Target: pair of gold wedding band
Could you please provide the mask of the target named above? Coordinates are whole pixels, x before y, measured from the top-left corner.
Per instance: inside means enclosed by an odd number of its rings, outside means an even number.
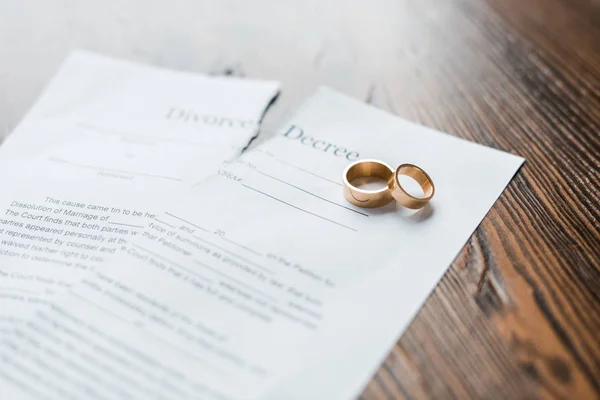
[[[345,198],[351,203],[359,207],[372,208],[385,206],[395,199],[399,203],[405,207],[412,209],[419,209],[425,206],[429,200],[433,197],[435,190],[433,182],[427,173],[418,166],[411,164],[403,164],[394,170],[387,164],[378,160],[359,160],[349,165],[344,172],[343,178],[344,194]],[[376,190],[366,190],[358,188],[352,184],[352,181],[362,177],[377,177],[382,179],[387,182],[387,187]],[[421,187],[425,197],[416,197],[408,193],[402,186],[398,178],[402,175],[407,175],[416,181]]]

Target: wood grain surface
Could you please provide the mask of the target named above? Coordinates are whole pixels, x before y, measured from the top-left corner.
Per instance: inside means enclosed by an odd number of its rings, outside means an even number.
[[[596,0],[408,0],[252,1],[137,0],[133,1],[0,0],[0,136],[10,133],[70,49],[77,47],[184,70],[277,79],[283,81],[283,94],[267,116],[264,135],[319,85],[326,84],[398,115],[463,138],[523,156],[528,160],[476,231],[365,390],[363,399],[530,399],[600,399],[600,3]]]

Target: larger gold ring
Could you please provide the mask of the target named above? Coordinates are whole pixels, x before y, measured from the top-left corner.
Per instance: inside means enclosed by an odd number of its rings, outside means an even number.
[[[359,207],[372,208],[384,206],[390,203],[393,199],[390,186],[394,178],[394,170],[384,162],[376,160],[359,160],[349,165],[345,170],[343,175],[344,197],[351,203]],[[387,182],[387,186],[381,189],[373,190],[366,190],[355,187],[351,182],[358,178],[371,176],[378,177]]]
[[[430,199],[434,196],[435,188],[432,180],[430,177],[424,170],[417,166],[412,164],[401,164],[396,170],[390,184],[391,193],[395,200],[405,207],[412,209],[419,209],[425,206]],[[398,179],[400,175],[405,175],[414,179],[421,187],[424,193],[424,197],[416,197],[411,195],[403,188]]]

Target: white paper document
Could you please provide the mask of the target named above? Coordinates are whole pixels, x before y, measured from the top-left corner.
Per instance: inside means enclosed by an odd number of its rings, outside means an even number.
[[[90,273],[81,282],[55,298],[53,305],[40,307],[33,318],[5,337],[1,346],[0,393],[9,399],[349,399],[357,396],[427,296],[523,162],[519,157],[477,145],[410,123],[327,89],[321,89],[283,126],[279,136],[220,169],[218,173],[200,182],[153,220],[104,267]],[[393,165],[410,162],[425,168],[436,184],[436,194],[429,206],[417,212],[409,211],[394,203],[379,209],[360,209],[344,201],[340,177],[346,165],[358,158],[377,158]]]
[[[135,237],[162,207],[163,201],[184,190],[189,184],[213,173],[223,162],[238,156],[256,134],[262,115],[278,91],[278,84],[274,82],[209,77],[161,69],[108,58],[85,52],[77,52],[68,59],[33,109],[0,149],[0,332],[29,314],[37,304],[80,279],[82,273],[102,265],[129,239]]]

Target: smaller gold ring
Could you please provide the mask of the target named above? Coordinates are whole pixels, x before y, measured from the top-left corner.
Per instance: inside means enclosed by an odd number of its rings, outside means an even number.
[[[393,198],[399,203],[405,207],[412,209],[419,209],[423,207],[433,198],[435,191],[433,180],[431,178],[424,170],[417,166],[412,164],[401,164],[396,170],[392,180],[390,180],[390,187]],[[398,179],[400,175],[405,175],[411,177],[420,185],[424,193],[424,197],[416,197],[411,195],[403,188]]]
[[[367,208],[372,208],[385,206],[393,200],[390,185],[394,178],[394,170],[387,164],[381,161],[369,159],[370,160],[359,160],[349,165],[345,170],[343,176],[343,188],[345,198],[351,203],[357,206]],[[381,189],[373,190],[366,190],[355,187],[351,182],[358,178],[371,176],[378,177],[387,182],[387,186]]]

